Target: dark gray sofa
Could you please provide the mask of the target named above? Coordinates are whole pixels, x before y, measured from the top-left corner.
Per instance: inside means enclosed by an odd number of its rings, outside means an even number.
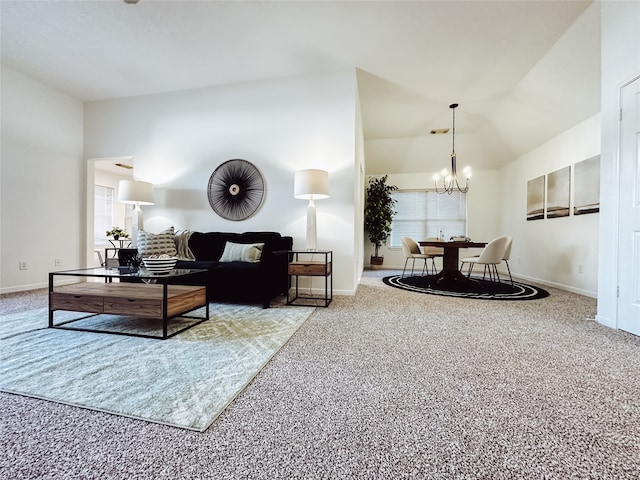
[[[225,301],[262,304],[264,308],[268,308],[272,299],[281,294],[286,294],[289,286],[288,267],[288,251],[292,249],[293,239],[289,236],[284,236],[276,232],[254,232],[236,233],[214,232],[192,232],[188,241],[189,248],[196,260],[179,260],[175,268],[190,268],[207,269],[206,273],[200,276],[199,281],[207,285],[207,293],[209,301]],[[264,243],[259,263],[251,263],[238,261],[220,262],[226,242],[245,244]]]

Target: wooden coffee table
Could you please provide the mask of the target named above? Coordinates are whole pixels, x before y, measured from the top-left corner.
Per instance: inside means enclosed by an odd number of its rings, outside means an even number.
[[[201,323],[209,318],[209,307],[205,286],[186,285],[183,283],[197,283],[197,274],[207,271],[198,269],[185,270],[175,269],[168,275],[155,275],[147,273],[120,273],[119,269],[97,268],[53,272],[49,273],[49,328],[56,328],[152,338],[167,339]],[[87,316],[59,323],[54,323],[54,313],[58,310],[64,310],[89,313],[93,315],[107,314],[162,319],[162,336],[82,328],[69,326],[73,322],[87,318]],[[189,318],[199,320],[168,335],[168,321],[174,317]],[[79,282],[66,285],[55,285],[55,280],[61,277],[77,277]],[[205,306],[205,317],[192,317],[184,314]]]

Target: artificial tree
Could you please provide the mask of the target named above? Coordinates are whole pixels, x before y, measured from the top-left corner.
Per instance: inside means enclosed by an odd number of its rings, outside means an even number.
[[[364,214],[364,227],[370,240],[374,247],[374,253],[371,257],[371,265],[382,265],[384,257],[379,255],[379,248],[386,243],[391,232],[391,228],[393,217],[396,212],[392,209],[396,201],[392,198],[391,192],[397,190],[397,186],[387,184],[388,175],[381,177],[370,177],[366,194]]]

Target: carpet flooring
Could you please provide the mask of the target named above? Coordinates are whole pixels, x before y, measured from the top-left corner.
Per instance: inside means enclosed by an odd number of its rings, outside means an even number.
[[[248,305],[210,304],[210,319],[168,340],[162,340],[47,328],[47,308],[0,316],[0,390],[198,431],[204,431],[311,314],[312,308],[264,308]],[[80,318],[72,323],[72,327],[157,335],[162,323],[158,320],[106,315],[89,316],[71,312],[56,312],[56,322]],[[171,320],[169,332],[192,321],[179,318]],[[205,313],[203,308],[193,313],[200,317]]]
[[[531,302],[489,301],[418,294],[386,286],[381,279],[398,271],[367,271],[355,296],[335,296],[329,308],[318,308],[205,432],[200,433],[0,392],[0,477],[16,479],[412,479],[595,479],[638,480],[640,459],[640,338],[596,323],[596,300],[550,287],[550,297]],[[1,298],[0,303],[12,304],[11,299]]]

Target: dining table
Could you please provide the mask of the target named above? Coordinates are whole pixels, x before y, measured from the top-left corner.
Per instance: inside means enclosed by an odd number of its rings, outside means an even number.
[[[459,270],[459,250],[469,248],[484,248],[487,242],[457,241],[449,241],[427,240],[418,242],[420,246],[438,247],[443,248],[443,269],[430,279],[430,283],[435,283],[439,288],[449,289],[457,291],[473,291],[477,290],[479,286],[479,282],[469,278]]]

